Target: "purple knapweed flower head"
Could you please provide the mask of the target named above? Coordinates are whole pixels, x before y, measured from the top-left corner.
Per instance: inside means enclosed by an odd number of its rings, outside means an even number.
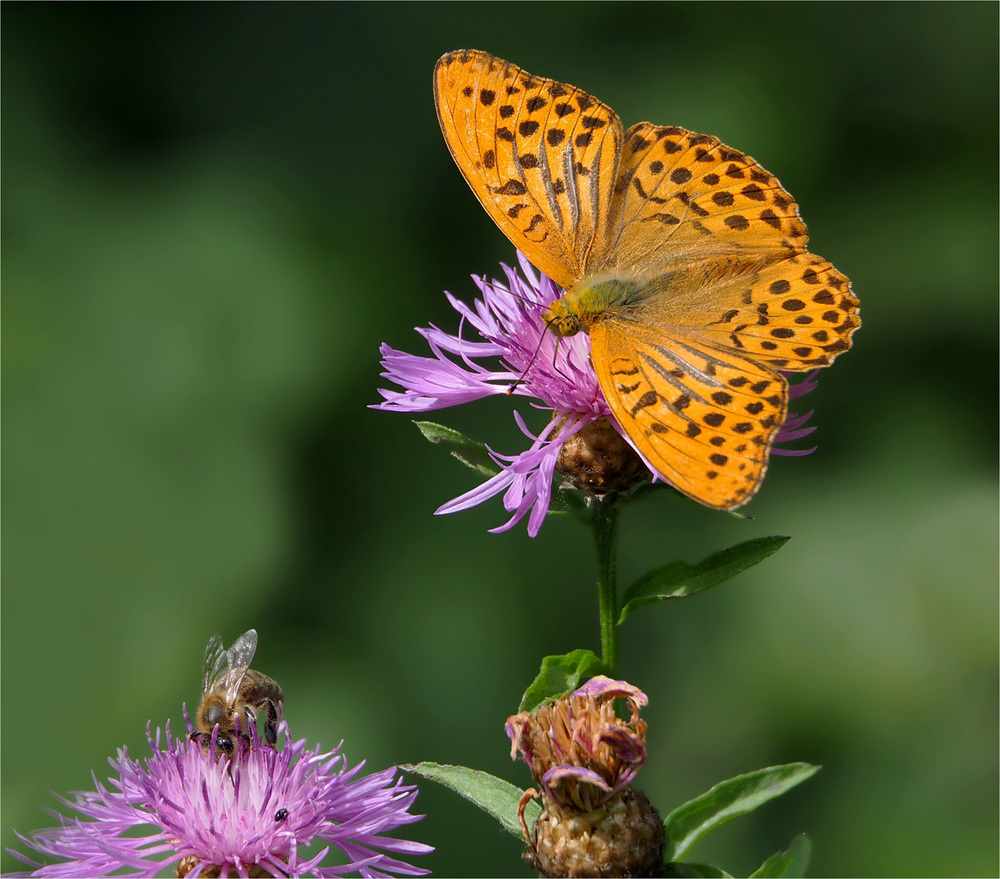
[[[590,337],[585,333],[559,338],[548,330],[543,317],[547,306],[561,296],[563,290],[547,276],[538,274],[523,255],[518,253],[520,272],[503,264],[506,281],[472,278],[483,296],[470,307],[448,293],[448,300],[462,318],[458,334],[452,335],[433,326],[416,330],[430,345],[432,356],[413,355],[381,345],[383,376],[404,390],[378,389],[384,400],[373,408],[412,413],[442,409],[494,395],[512,395],[532,398],[534,407],[552,412],[548,424],[535,436],[517,411],[514,419],[531,444],[525,451],[510,457],[491,450],[490,454],[501,471],[476,488],[441,506],[435,513],[442,514],[467,509],[503,492],[503,504],[512,517],[493,532],[506,531],[528,514],[528,534],[536,536],[550,507],[553,476],[557,469],[567,475],[571,485],[600,492],[620,487],[617,482],[590,484],[571,475],[587,469],[595,454],[612,462],[610,470],[630,482],[638,475],[660,478],[634,450],[606,402],[590,358]],[[789,415],[770,454],[803,455],[813,450],[783,450],[777,444],[800,439],[815,430],[805,425],[812,413],[801,416]],[[815,389],[814,373],[789,389],[792,400]],[[580,435],[586,439],[582,452],[567,445],[567,441]],[[481,339],[463,338],[464,324],[469,323]],[[582,454],[585,467],[577,467]]]
[[[108,761],[115,772],[106,787],[94,778],[94,790],[78,792],[60,802],[75,814],[59,817],[62,825],[18,837],[39,856],[57,860],[43,865],[14,850],[10,853],[32,866],[31,876],[90,877],[113,875],[154,876],[171,865],[180,877],[219,876],[338,876],[355,871],[365,878],[428,873],[388,854],[419,855],[433,850],[427,845],[383,835],[423,817],[409,813],[417,790],[400,782],[395,767],[369,775],[360,775],[364,762],[350,768],[338,748],[325,753],[288,738],[287,723],[280,724],[287,743],[281,751],[262,744],[256,733],[250,746],[241,746],[230,758],[217,752],[215,730],[209,753],[192,737],[172,738],[168,724],[163,748],[159,731],[147,735],[152,753],[143,763],[130,759],[125,748]],[[323,866],[331,845],[339,849],[347,863]]]
[[[664,843],[663,821],[642,793],[631,787],[646,758],[646,723],[638,715],[648,701],[644,693],[629,683],[598,675],[570,694],[531,712],[523,712],[509,718],[505,727],[512,744],[512,759],[519,752],[541,790],[529,789],[521,799],[517,813],[526,839],[531,847],[527,856],[544,875],[646,875],[660,864]],[[523,813],[530,798],[541,795],[543,810],[530,833]],[[631,715],[627,721],[616,716],[613,703],[616,698],[625,698]]]

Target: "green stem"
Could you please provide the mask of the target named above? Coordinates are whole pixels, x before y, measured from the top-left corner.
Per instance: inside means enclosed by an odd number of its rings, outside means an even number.
[[[595,500],[594,523],[598,560],[598,583],[602,660],[610,673],[614,674],[618,661],[618,621],[616,569],[618,512],[616,495],[613,493]]]

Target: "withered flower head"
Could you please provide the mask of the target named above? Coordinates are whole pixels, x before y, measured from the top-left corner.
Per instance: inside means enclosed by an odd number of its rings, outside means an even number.
[[[599,675],[569,695],[532,712],[523,712],[508,719],[505,729],[512,742],[512,759],[520,752],[540,788],[544,809],[530,834],[523,813],[529,799],[539,793],[533,789],[526,792],[519,806],[519,819],[530,846],[527,857],[544,876],[653,876],[661,866],[664,836],[661,818],[642,793],[629,787],[646,759],[646,725],[638,713],[649,701],[639,689],[627,683]],[[632,716],[626,721],[615,715],[613,699],[626,698]]]
[[[647,698],[637,687],[599,675],[568,696],[541,707],[535,713],[523,712],[508,719],[505,729],[512,742],[512,760],[520,752],[547,799],[588,812],[605,803],[631,784],[646,759],[645,737],[646,724],[639,716],[639,709],[649,703]],[[613,700],[620,697],[627,698],[632,717],[626,722],[615,715]]]

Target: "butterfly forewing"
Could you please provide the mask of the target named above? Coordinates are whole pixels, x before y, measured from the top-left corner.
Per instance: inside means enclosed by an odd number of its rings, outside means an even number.
[[[782,258],[804,250],[809,236],[794,201],[775,178],[750,157],[721,143],[717,138],[678,128],[639,123],[626,132],[612,210],[610,267],[636,278],[660,266],[693,257],[700,258],[714,254],[742,255],[761,259]]]
[[[621,121],[608,106],[572,86],[528,74],[516,66],[482,52],[467,50],[444,55],[434,71],[435,98],[440,125],[453,157],[478,199],[503,232],[537,267],[565,287],[582,279],[594,254],[606,254],[606,230],[622,140]]]
[[[681,332],[665,334],[649,330],[618,332],[601,322],[591,329],[593,359],[603,391],[617,417],[629,426],[628,434],[648,462],[680,491],[709,506],[727,510],[747,502],[757,490],[765,472],[770,446],[787,413],[787,384],[781,376],[730,351],[707,348],[698,339]]]

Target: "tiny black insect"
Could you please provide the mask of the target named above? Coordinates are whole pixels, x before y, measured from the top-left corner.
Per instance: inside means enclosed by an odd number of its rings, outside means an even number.
[[[285,821],[288,817],[288,809],[282,808],[276,812],[275,817],[275,822],[281,822]]]

